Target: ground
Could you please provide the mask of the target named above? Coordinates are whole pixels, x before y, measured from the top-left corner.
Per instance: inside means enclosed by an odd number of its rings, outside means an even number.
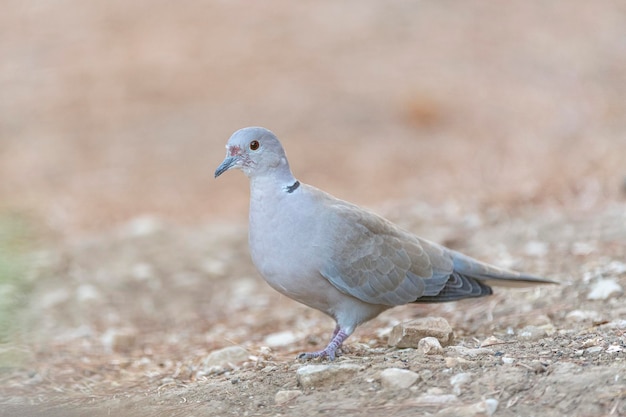
[[[625,197],[626,135],[626,11],[620,1],[506,2],[304,2],[138,2],[68,1],[40,3],[6,2],[1,19],[0,122],[0,415],[107,416],[312,415],[336,413],[349,415],[485,415],[484,403],[497,404],[495,416],[626,415],[626,201]],[[492,297],[439,305],[412,305],[394,308],[356,330],[331,369],[355,365],[348,378],[335,377],[311,386],[298,382],[298,352],[323,347],[332,331],[333,321],[272,291],[255,271],[247,251],[247,184],[244,175],[232,171],[214,181],[211,174],[224,156],[224,145],[231,132],[246,125],[264,125],[282,138],[297,178],[374,210],[412,232],[489,262],[551,278],[562,284],[526,289],[496,289]],[[455,331],[455,342],[438,354],[387,347],[387,336],[394,324],[425,316],[445,317]],[[409,389],[383,387],[381,372],[387,368],[409,369],[420,376]],[[209,353],[234,345],[246,350],[247,359],[218,367],[207,363]],[[280,391],[299,391],[293,399],[282,403]]]

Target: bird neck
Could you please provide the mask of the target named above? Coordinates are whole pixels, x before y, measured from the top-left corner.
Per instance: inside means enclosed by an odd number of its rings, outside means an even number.
[[[291,194],[297,190],[300,186],[300,183],[292,174],[288,167],[284,167],[287,169],[274,170],[266,175],[256,175],[250,178],[251,195],[254,196],[258,193],[261,198],[261,195],[286,194]]]

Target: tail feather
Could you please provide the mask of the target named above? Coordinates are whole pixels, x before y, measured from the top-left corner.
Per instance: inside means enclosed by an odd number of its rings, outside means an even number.
[[[453,272],[441,290],[437,294],[431,295],[424,295],[413,302],[416,303],[429,303],[454,301],[467,298],[473,298],[480,297],[492,294],[492,289],[480,281],[460,274],[456,272]]]
[[[484,282],[490,285],[509,287],[523,287],[544,284],[559,284],[558,282],[541,277],[516,272],[500,268],[484,263],[455,251],[452,251],[454,267],[455,272]]]

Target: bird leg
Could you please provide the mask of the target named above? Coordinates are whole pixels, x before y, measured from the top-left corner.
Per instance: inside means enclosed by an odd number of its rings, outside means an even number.
[[[322,350],[314,352],[309,352],[303,353],[298,356],[298,359],[305,359],[305,360],[317,358],[321,358],[326,356],[332,361],[335,359],[337,350],[342,344],[349,335],[342,331],[338,325],[334,330],[332,339],[328,345]]]

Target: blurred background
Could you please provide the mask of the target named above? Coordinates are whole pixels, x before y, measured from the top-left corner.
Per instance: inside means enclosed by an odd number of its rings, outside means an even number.
[[[272,129],[284,142],[296,177],[343,198],[374,207],[385,202],[412,201],[480,207],[496,205],[509,209],[529,204],[551,204],[588,209],[622,197],[626,166],[626,4],[622,1],[513,1],[509,2],[379,1],[152,1],[3,0],[0,27],[0,211],[21,212],[61,236],[100,230],[146,213],[184,224],[246,221],[248,188],[245,176],[233,172],[214,182],[213,172],[224,156],[224,145],[233,130],[256,124]]]
[[[253,352],[269,344],[267,337],[287,331],[291,341],[274,347],[279,363],[290,360],[305,346],[321,344],[332,326],[328,319],[279,295],[264,284],[249,261],[246,238],[249,184],[243,174],[232,171],[214,181],[213,172],[225,156],[224,146],[234,130],[254,124],[272,129],[283,142],[296,177],[339,197],[374,209],[414,232],[491,262],[546,276],[565,283],[557,289],[497,294],[488,303],[398,309],[363,328],[350,339],[385,346],[384,328],[426,312],[447,317],[458,335],[478,338],[553,321],[559,330],[590,328],[591,320],[572,324],[566,315],[575,308],[597,313],[598,323],[624,317],[623,299],[588,300],[589,283],[609,273],[624,288],[624,205],[626,194],[626,2],[619,0],[494,1],[402,0],[293,1],[145,0],[1,0],[0,25],[0,386],[0,406],[63,397],[92,404],[111,395],[138,398],[206,376],[203,359],[214,349],[237,344]],[[596,390],[567,391],[572,404],[594,402]],[[251,396],[274,395],[265,380],[253,394],[245,384],[226,384]],[[197,398],[239,398],[200,386]],[[294,374],[284,371],[275,386],[288,386]],[[614,357],[604,353],[592,357],[610,367]],[[541,348],[560,353],[566,347],[556,342]],[[539,388],[538,398],[558,391]]]

